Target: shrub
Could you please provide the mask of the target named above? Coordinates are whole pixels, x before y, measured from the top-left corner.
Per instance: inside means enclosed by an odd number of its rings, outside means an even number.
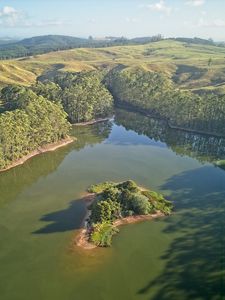
[[[103,247],[107,247],[111,246],[112,240],[112,236],[117,233],[119,232],[118,228],[113,227],[112,224],[108,223],[109,222],[106,222],[102,223],[98,223],[93,225],[93,230],[90,236],[90,241],[94,243],[95,245]]]
[[[113,201],[119,201],[120,196],[121,192],[118,188],[111,186],[113,187],[109,187],[105,189],[102,193],[102,198],[105,199],[111,199]]]
[[[126,181],[125,181],[117,185],[118,188],[122,190],[122,189],[129,190],[131,192],[136,192],[138,191],[138,187],[137,185],[134,181],[130,180]]]
[[[90,193],[100,193],[104,191],[105,189],[110,188],[115,186],[115,183],[111,182],[106,182],[108,181],[101,183],[93,185],[90,186],[87,191]]]
[[[153,207],[146,196],[145,196],[140,193],[137,193],[133,195],[131,201],[132,209],[136,215],[137,214],[141,215],[143,214],[145,215],[150,213],[152,211]]]
[[[111,200],[111,199],[108,199],[104,200],[98,201],[93,205],[92,209],[91,220],[93,223],[111,222],[121,216],[121,208],[120,203]]]
[[[173,206],[171,202],[166,200],[163,196],[162,194],[152,191],[147,190],[149,191],[142,191],[142,194],[147,197],[152,205],[154,210],[157,211],[157,210],[162,212],[167,215],[171,214],[171,213]]]

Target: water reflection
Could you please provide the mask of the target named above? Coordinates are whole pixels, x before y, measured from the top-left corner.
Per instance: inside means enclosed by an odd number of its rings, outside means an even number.
[[[112,123],[110,122],[103,122],[92,126],[82,127],[73,127],[71,134],[77,137],[77,141],[65,147],[61,148],[56,151],[43,154],[29,160],[22,165],[0,174],[0,206],[14,198],[27,187],[31,185],[41,178],[45,177],[52,173],[56,171],[67,155],[72,151],[79,151],[86,146],[92,146],[96,144],[100,143],[106,139],[109,135],[111,131]]]
[[[117,110],[115,116],[115,124],[119,126],[113,126],[112,121],[100,123],[90,126],[82,126],[78,127],[74,126],[71,134],[77,137],[77,141],[72,144],[53,152],[44,154],[31,159],[21,166],[0,174],[0,205],[13,198],[25,188],[38,180],[39,178],[44,177],[57,170],[57,169],[65,158],[71,151],[78,151],[87,146],[91,146],[104,142],[112,143],[121,145],[136,144],[143,144],[160,147],[168,147],[181,156],[186,155],[197,159],[201,162],[213,162],[217,160],[225,158],[225,138],[213,137],[176,130],[169,128],[165,122],[158,120],[149,118],[137,113],[121,110]],[[137,138],[136,134],[137,132],[140,136]],[[129,131],[124,134],[125,129]]]
[[[93,125],[87,126],[73,126],[72,131],[72,135],[76,137],[77,139],[76,143],[73,144],[75,150],[80,150],[86,146],[92,146],[94,145],[102,142],[109,137],[112,127],[112,122],[110,121],[104,121],[106,122],[97,123]]]
[[[124,126],[128,130],[132,130],[141,135],[147,136],[151,139],[156,142],[160,142],[160,144],[165,143],[167,147],[171,148],[174,152],[182,156],[185,155],[197,159],[201,162],[212,162],[216,160],[223,159],[225,158],[225,139],[217,137],[193,133],[172,129],[165,122],[161,120],[149,118],[142,115],[138,113],[130,112],[124,110],[118,109],[115,116],[115,124]]]

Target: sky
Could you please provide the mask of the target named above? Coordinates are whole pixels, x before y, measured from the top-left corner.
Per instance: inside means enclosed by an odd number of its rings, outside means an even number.
[[[91,36],[95,37],[114,36],[125,36],[129,38],[139,36],[149,36],[161,34],[165,37],[193,37],[212,38],[217,41],[225,41],[225,0],[0,0],[0,37],[17,37],[21,38],[49,34],[60,34],[81,37],[86,37]]]

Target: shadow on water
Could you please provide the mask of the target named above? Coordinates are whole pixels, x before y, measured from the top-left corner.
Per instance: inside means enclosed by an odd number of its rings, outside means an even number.
[[[35,234],[45,234],[61,232],[70,231],[80,228],[83,220],[86,213],[86,205],[82,198],[78,200],[73,200],[68,208],[58,211],[47,214],[41,217],[40,221],[48,222],[52,222],[44,227],[32,233]],[[81,126],[73,126],[71,134],[77,137],[77,141],[67,147],[68,151],[79,151],[87,146],[93,146],[97,144],[102,143],[109,136],[112,127],[112,123],[107,121],[107,122],[98,123],[94,125],[85,127]]]
[[[158,292],[153,296],[148,299],[161,300],[181,299],[186,300],[192,299],[217,300],[225,299],[225,239],[224,235],[225,231],[225,177],[223,172],[209,167],[203,167],[196,170],[182,173],[171,178],[161,189],[172,190],[171,198],[175,201],[175,205],[177,210],[176,215],[166,219],[166,227],[164,233],[177,235],[164,255],[160,258],[165,261],[165,267],[162,273],[155,279],[149,282],[138,291],[138,294],[147,296],[153,289],[157,288]]]
[[[57,233],[61,232],[70,231],[81,228],[81,225],[86,213],[86,206],[85,202],[81,199],[82,200],[73,200],[70,204],[68,208],[47,214],[41,217],[40,221],[46,222],[50,223],[45,226],[37,231],[33,232],[33,234],[44,234]]]

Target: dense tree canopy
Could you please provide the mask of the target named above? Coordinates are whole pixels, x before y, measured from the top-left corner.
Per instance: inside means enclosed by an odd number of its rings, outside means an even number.
[[[33,86],[33,90],[39,95],[41,95],[52,101],[61,103],[68,116],[70,122],[73,123],[89,121],[95,119],[109,116],[112,112],[113,102],[112,96],[102,82],[102,76],[101,72],[97,72],[93,71],[93,72],[70,73],[60,74],[51,80],[55,82],[49,81],[39,82]]]
[[[60,105],[47,100],[41,96],[38,96],[33,92],[22,87],[9,87],[3,90],[2,97],[5,109],[7,108],[11,110],[0,114],[0,169],[4,169],[14,161],[18,159],[39,147],[49,143],[56,142],[66,137],[70,128],[69,124],[66,120],[67,116]]]
[[[130,106],[142,112],[163,118],[169,121],[170,125],[190,129],[197,130],[225,135],[224,129],[225,117],[225,95],[221,96],[213,94],[209,94],[200,96],[189,91],[182,90],[175,88],[171,80],[163,74],[157,72],[147,71],[140,68],[116,68],[109,72],[105,80],[108,87],[112,93],[117,103],[124,106]]]
[[[104,117],[110,115],[112,112],[113,100],[111,95],[102,83],[101,78],[97,72],[82,72],[84,73],[62,75],[56,78],[56,82],[60,85],[63,91],[61,99],[63,107],[68,114],[69,119],[72,123],[88,121],[94,119]]]
[[[78,122],[88,121],[93,119],[105,117],[112,113],[112,107],[113,103],[112,96],[102,83],[102,73],[94,72],[73,74],[69,73],[59,75],[55,78],[55,82],[48,81],[42,82],[38,82],[30,88],[13,85],[9,85],[2,89],[0,96],[2,105],[1,109],[4,113],[0,115],[0,139],[1,143],[0,150],[0,170],[6,167],[12,162],[40,146],[63,139],[68,133],[70,127],[66,119],[73,123]]]
[[[61,102],[62,90],[59,85],[55,83],[50,81],[46,81],[43,83],[39,81],[34,85],[32,86],[32,90],[38,95],[40,95],[53,102],[57,102],[59,103]]]
[[[36,98],[37,98],[37,95],[30,89],[20,86],[14,85],[9,85],[7,86],[1,90],[1,93],[0,98],[2,102],[2,109],[5,111],[9,111],[17,109],[22,109],[26,107],[30,101],[31,101]]]

